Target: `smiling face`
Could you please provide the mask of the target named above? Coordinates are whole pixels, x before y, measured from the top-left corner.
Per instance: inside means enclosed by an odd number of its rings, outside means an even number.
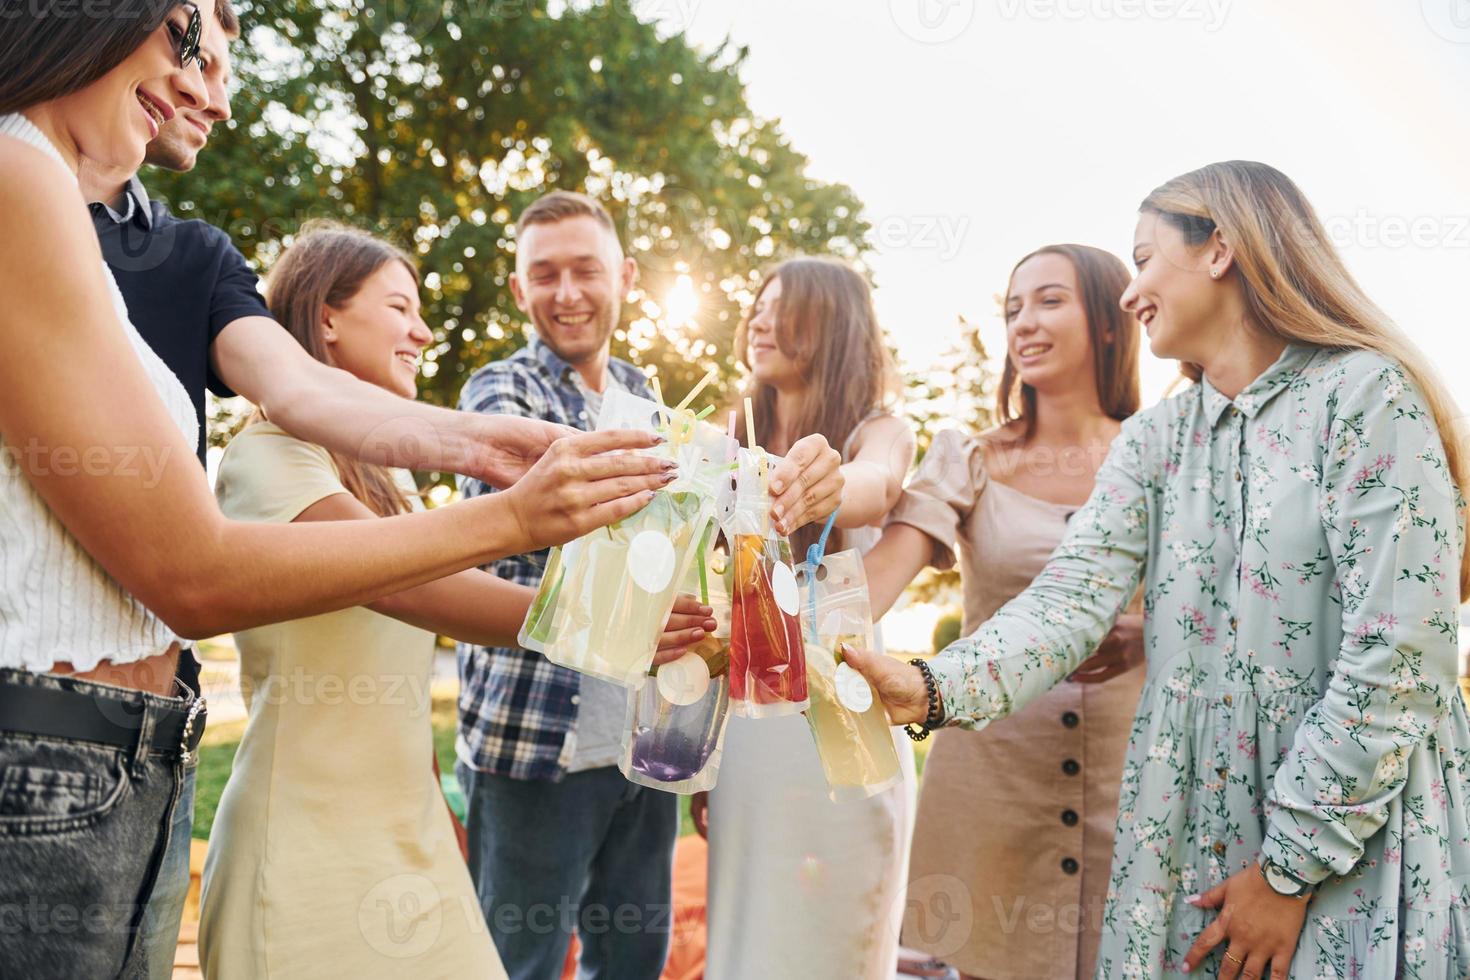
[[[172,8],[162,23],[136,50],[95,82],[50,102],[50,111],[75,142],[80,155],[100,165],[133,172],[142,163],[147,145],[180,110],[204,108],[209,98],[199,65],[191,61],[187,69],[180,66],[180,47],[195,8],[206,25],[214,19],[214,0],[200,0]]]
[[[1133,255],[1137,273],[1120,300],[1123,309],[1135,314],[1146,332],[1152,352],[1158,357],[1200,364],[1208,363],[1227,339],[1225,325],[1230,321],[1229,295],[1222,280],[1212,277],[1211,272],[1221,275],[1229,268],[1229,255],[1217,233],[1199,245],[1190,245],[1182,230],[1155,212],[1143,211],[1136,226]]]
[[[804,383],[804,373],[800,365],[779,348],[777,337],[783,289],[779,276],[767,279],[757,297],[746,325],[746,358],[756,382],[780,389],[798,387]]]
[[[517,242],[517,268],[512,280],[512,293],[520,310],[530,318],[541,340],[562,359],[575,366],[605,354],[621,315],[621,299],[636,280],[636,263],[623,256],[615,235],[591,215],[579,215],[552,222],[533,223],[522,230]]]
[[[207,22],[202,32],[200,51],[202,76],[206,88],[208,101],[206,106],[182,108],[162,127],[158,136],[147,145],[146,163],[176,172],[187,172],[195,166],[198,154],[203,150],[215,124],[224,122],[231,118],[228,88],[231,67],[228,44],[233,40],[216,18]]]
[[[1094,376],[1093,356],[1088,321],[1075,267],[1065,255],[1041,253],[1026,260],[1013,272],[1006,301],[1006,314],[1008,355],[1022,382],[1040,391],[1082,383],[1091,384]]]
[[[416,277],[400,261],[388,261],[363,281],[361,288],[343,305],[325,307],[321,335],[329,363],[346,370],[358,378],[410,399],[415,398],[420,352],[432,339],[432,333],[422,319]]]

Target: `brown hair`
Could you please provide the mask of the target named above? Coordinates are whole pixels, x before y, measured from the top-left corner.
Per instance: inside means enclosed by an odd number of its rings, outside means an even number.
[[[139,48],[183,0],[108,0],[100,10],[79,10],[58,1],[24,3],[19,0],[0,0],[0,87],[0,114],[14,112],[82,90],[108,73]]]
[[[1283,341],[1324,348],[1371,350],[1399,364],[1423,393],[1443,444],[1449,473],[1461,492],[1470,486],[1470,472],[1455,429],[1453,402],[1421,351],[1366,295],[1348,272],[1307,198],[1285,174],[1265,164],[1248,161],[1214,163],[1170,180],[1151,192],[1139,206],[1180,230],[1191,247],[1203,246],[1217,229],[1234,251],[1234,261],[1249,321],[1256,329]],[[1461,551],[1460,600],[1470,597],[1470,554]],[[1198,381],[1199,365],[1184,365],[1185,374]]]
[[[241,34],[242,26],[237,12],[230,0],[216,0],[216,17],[223,30],[229,35],[237,37]]]
[[[1120,309],[1120,300],[1131,279],[1123,260],[1104,250],[1079,244],[1059,244],[1042,247],[1021,258],[1011,270],[1011,279],[1022,265],[1036,256],[1051,254],[1062,256],[1072,264],[1077,276],[1093,354],[1094,378],[1102,411],[1109,417],[1122,422],[1140,408],[1139,355],[1139,327],[1135,316]],[[1036,432],[1036,391],[1022,381],[1012,360],[1007,356],[997,394],[997,416],[1001,425],[1018,419],[1024,423],[1023,441],[1029,441]],[[1005,296],[1010,293],[1009,279]]]
[[[879,324],[868,283],[845,262],[825,257],[803,257],[784,261],[764,275],[750,310],[773,280],[780,279],[782,286],[775,340],[782,353],[800,368],[809,389],[789,436],[791,441],[819,432],[839,452],[860,423],[876,410],[890,408],[897,402],[898,378]],[[763,447],[776,441],[775,388],[751,380],[742,395],[752,398],[756,439]],[[790,536],[799,562],[820,533],[820,525],[811,525]],[[750,313],[737,326],[734,344],[741,362],[749,369],[747,342]],[[737,432],[742,441],[746,432],[743,397],[737,409]],[[840,549],[840,533],[827,549],[831,552]]]
[[[588,195],[576,192],[557,190],[542,196],[527,207],[518,218],[515,227],[517,234],[532,226],[539,224],[552,224],[575,217],[585,216],[593,218],[617,239],[616,227],[610,214],[603,205]]]
[[[351,300],[367,279],[388,263],[399,262],[418,279],[418,272],[408,253],[362,230],[327,220],[313,220],[303,225],[293,241],[272,267],[267,283],[267,301],[272,314],[316,360],[330,363],[321,328],[326,306],[340,307]],[[407,512],[410,504],[386,467],[370,464],[336,452],[329,452],[345,488],[378,516],[384,517]]]

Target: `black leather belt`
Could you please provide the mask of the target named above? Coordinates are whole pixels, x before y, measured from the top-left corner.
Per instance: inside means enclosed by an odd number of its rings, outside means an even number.
[[[202,695],[179,707],[159,706],[141,698],[118,697],[75,689],[62,678],[54,678],[63,681],[63,689],[0,681],[0,730],[15,733],[92,742],[127,749],[137,747],[145,711],[154,713],[154,726],[149,741],[151,754],[191,762],[205,728],[207,713]]]

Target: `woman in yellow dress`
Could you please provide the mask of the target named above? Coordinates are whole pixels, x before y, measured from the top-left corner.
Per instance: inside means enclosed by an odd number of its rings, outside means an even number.
[[[214,823],[204,877],[200,948],[204,973],[218,980],[299,977],[504,977],[431,765],[430,687],[436,631],[478,644],[512,644],[534,591],[472,569],[362,607],[238,632],[242,686],[250,716]],[[433,337],[420,316],[417,272],[407,254],[365,233],[334,224],[306,228],[273,268],[268,297],[274,316],[317,358],[410,399],[415,397],[418,354]],[[373,467],[288,435],[261,415],[232,440],[221,462],[216,491],[224,512],[234,519],[278,523],[373,519],[422,507],[408,473]],[[709,611],[686,599],[675,609],[666,646],[696,642]]]

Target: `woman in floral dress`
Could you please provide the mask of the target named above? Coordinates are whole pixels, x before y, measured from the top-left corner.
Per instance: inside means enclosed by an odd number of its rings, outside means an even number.
[[[1130,738],[1097,976],[1162,976],[1198,971],[1224,978],[1470,976],[1470,833],[1464,772],[1470,765],[1470,728],[1456,684],[1456,610],[1466,590],[1463,551],[1464,458],[1449,433],[1453,409],[1418,351],[1363,294],[1343,267],[1310,205],[1285,175],[1259,163],[1211,164],[1164,184],[1143,202],[1133,250],[1138,273],[1122,301],[1145,325],[1155,355],[1183,360],[1200,383],[1127,421],[1062,544],[1033,584],[980,629],[930,662],[937,697],[930,699],[923,669],[855,651],[850,660],[875,682],[894,722],[978,728],[1023,706],[1065,677],[1101,639],[1143,578],[1148,677]]]

